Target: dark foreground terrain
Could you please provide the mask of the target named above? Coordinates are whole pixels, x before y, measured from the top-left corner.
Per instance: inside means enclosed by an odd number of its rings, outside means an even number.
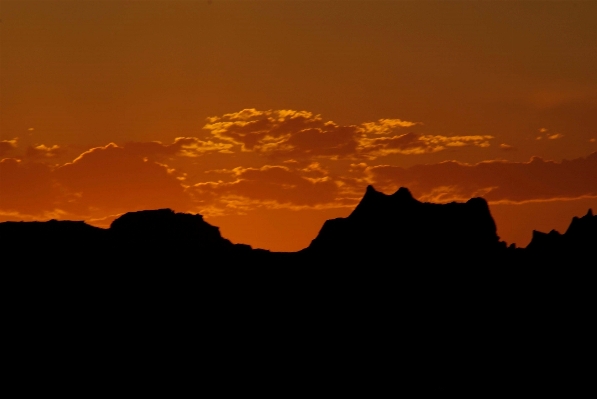
[[[248,272],[259,273],[263,266],[275,267],[281,274],[295,268],[316,271],[357,269],[361,271],[408,271],[443,268],[455,269],[466,266],[475,266],[482,269],[488,266],[530,268],[545,266],[589,267],[593,265],[590,258],[597,245],[597,217],[590,211],[583,217],[575,217],[566,232],[562,234],[554,230],[549,233],[533,232],[532,242],[524,249],[500,241],[487,202],[481,198],[473,198],[465,203],[434,204],[417,201],[405,187],[390,195],[386,195],[369,186],[362,200],[348,217],[328,220],[308,247],[295,253],[278,253],[233,243],[221,236],[218,228],[204,221],[201,215],[176,213],[169,209],[151,210],[127,213],[114,221],[108,229],[97,228],[77,221],[19,222],[0,222],[0,243],[3,254],[13,267],[40,267],[47,265],[86,269],[94,266],[121,271],[154,267],[170,270],[190,269],[207,271],[238,270],[244,268]]]
[[[20,222],[0,222],[0,238],[4,274],[16,276],[30,286],[37,286],[39,291],[82,290],[82,294],[98,289],[112,290],[117,295],[147,290],[156,293],[241,293],[254,297],[260,295],[289,296],[298,301],[320,295],[341,297],[348,292],[352,298],[382,295],[423,294],[458,296],[462,293],[506,299],[545,290],[576,295],[590,293],[574,288],[586,284],[594,285],[595,253],[597,246],[597,217],[590,211],[584,216],[574,218],[566,232],[534,233],[532,242],[524,249],[500,241],[487,202],[481,198],[473,198],[464,203],[433,204],[417,201],[405,187],[390,195],[382,194],[369,185],[362,200],[349,216],[326,221],[318,234],[307,248],[294,253],[278,253],[233,243],[221,236],[218,228],[204,221],[201,215],[178,213],[166,209],[131,212],[116,219],[107,230],[74,221]]]
[[[405,187],[388,196],[370,187],[350,216],[327,221],[309,246],[297,253],[275,253],[229,242],[199,215],[176,213],[168,209],[127,213],[114,221],[108,230],[73,221],[23,222],[0,222],[0,238],[5,305],[4,322],[7,346],[19,351],[12,367],[30,367],[33,358],[45,369],[53,369],[56,359],[66,359],[75,365],[104,361],[120,373],[128,374],[127,364],[155,367],[192,360],[208,367],[210,376],[234,366],[254,371],[256,362],[267,361],[280,376],[286,370],[275,365],[297,367],[305,361],[310,372],[328,375],[330,368],[387,377],[398,370],[385,364],[399,362],[420,379],[437,367],[443,375],[458,371],[457,362],[465,362],[467,375],[483,379],[492,374],[478,364],[501,370],[501,362],[508,363],[508,373],[528,376],[527,364],[560,370],[562,364],[581,364],[581,357],[592,356],[594,333],[597,218],[591,213],[573,220],[566,232],[535,233],[528,248],[515,248],[500,241],[486,201],[476,197],[464,203],[436,204],[418,202]],[[156,366],[157,359],[171,359]]]

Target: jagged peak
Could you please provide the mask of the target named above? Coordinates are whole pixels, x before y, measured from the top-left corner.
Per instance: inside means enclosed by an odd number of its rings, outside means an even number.
[[[578,231],[582,231],[587,229],[591,224],[595,223],[593,220],[595,217],[591,208],[589,208],[587,214],[581,217],[574,216],[565,234],[568,235],[574,235],[578,233]]]
[[[368,213],[368,209],[375,209],[377,204],[385,198],[389,197],[385,194],[376,190],[372,185],[368,185],[365,193],[361,200],[350,215],[349,217],[354,217],[363,213],[363,212]]]
[[[408,188],[404,187],[400,187],[392,196],[394,198],[403,199],[414,200],[414,198],[412,194]]]
[[[384,194],[381,192],[376,190],[372,185],[368,185],[366,188],[365,196],[369,195],[382,194]]]
[[[361,198],[361,203],[370,201],[371,199],[383,197],[387,197],[387,195],[381,192],[376,190],[372,185],[368,185],[366,189],[366,191],[362,199]]]
[[[413,197],[409,189],[405,187],[400,187],[394,194],[388,195],[375,189],[372,185],[368,185],[365,193],[362,199],[349,216],[350,217],[363,217],[367,218],[374,214],[381,212],[394,211],[401,208],[410,208],[410,207],[421,203]]]

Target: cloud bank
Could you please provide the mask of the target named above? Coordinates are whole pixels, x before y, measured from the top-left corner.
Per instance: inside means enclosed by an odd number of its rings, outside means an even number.
[[[209,131],[215,141],[226,142],[243,152],[254,152],[276,158],[290,157],[299,158],[325,158],[334,160],[343,158],[356,159],[373,159],[393,154],[418,154],[441,151],[449,147],[470,146],[487,147],[493,137],[488,135],[458,136],[424,135],[411,132],[401,133],[402,129],[412,127],[421,123],[392,119],[381,119],[375,122],[368,122],[357,125],[339,125],[332,121],[324,121],[320,115],[315,115],[307,111],[279,110],[259,111],[255,109],[246,109],[239,112],[210,118],[204,128]]]
[[[470,165],[452,161],[428,165],[420,165],[409,168],[388,165],[372,166],[365,166],[361,168],[370,183],[388,191],[392,191],[400,186],[409,187],[415,196],[423,200],[441,202],[463,200],[476,196],[482,196],[490,202],[521,202],[538,200],[571,199],[586,196],[597,196],[597,153],[593,153],[585,158],[580,158],[569,161],[555,162],[536,157],[527,162],[488,161]]]
[[[389,194],[402,186],[408,187],[419,200],[438,202],[460,201],[479,195],[494,203],[507,202],[516,203],[597,196],[597,153],[569,161],[555,162],[536,157],[526,162],[488,161],[472,164],[450,161],[407,168],[383,163],[386,155],[414,157],[418,154],[442,151],[449,148],[476,147],[480,151],[491,145],[492,137],[485,134],[445,136],[405,130],[422,127],[421,123],[388,118],[356,125],[342,126],[306,111],[245,109],[239,112],[210,118],[205,126],[206,137],[179,137],[170,142],[131,142],[120,145],[112,143],[83,152],[68,163],[56,163],[65,154],[59,145],[37,145],[27,147],[22,157],[1,159],[2,189],[0,193],[0,218],[24,219],[43,219],[50,215],[74,219],[100,220],[126,212],[142,209],[171,208],[183,212],[198,212],[207,215],[225,215],[245,213],[255,209],[316,209],[353,208],[361,198],[368,183]],[[0,141],[0,149],[12,156],[18,150],[17,139]],[[512,146],[502,143],[499,148],[505,151],[514,150]]]

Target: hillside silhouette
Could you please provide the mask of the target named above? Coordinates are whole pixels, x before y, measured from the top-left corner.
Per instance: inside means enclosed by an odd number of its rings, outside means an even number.
[[[369,186],[361,202],[348,217],[328,220],[308,247],[295,253],[278,253],[230,242],[199,215],[177,213],[169,209],[148,210],[128,213],[113,221],[108,230],[73,221],[11,222],[0,223],[3,278],[8,288],[12,326],[17,326],[17,334],[29,342],[58,342],[75,347],[98,341],[97,352],[134,342],[149,344],[167,338],[167,342],[185,353],[190,342],[219,342],[244,351],[255,342],[278,348],[296,347],[297,352],[337,342],[334,352],[345,357],[347,345],[357,341],[382,353],[397,341],[415,343],[431,352],[466,347],[476,352],[482,347],[497,354],[522,345],[541,356],[542,350],[567,333],[573,345],[591,334],[589,313],[594,302],[595,252],[597,240],[597,217],[590,211],[582,218],[574,218],[566,232],[535,233],[528,248],[516,248],[500,241],[486,200],[476,197],[464,203],[435,204],[417,201],[405,187],[388,196]],[[34,347],[45,350],[46,343]]]
[[[383,264],[387,266],[407,266],[455,263],[473,265],[556,263],[562,261],[581,261],[595,249],[597,241],[597,218],[590,209],[584,217],[574,217],[567,231],[562,234],[554,230],[549,233],[534,231],[531,243],[525,248],[515,248],[500,240],[487,202],[482,198],[473,198],[465,202],[455,202],[444,204],[421,202],[415,199],[407,188],[402,187],[393,194],[387,195],[368,186],[362,200],[348,217],[328,220],[308,247],[295,253],[276,253],[242,244],[234,244],[220,235],[218,227],[210,225],[198,214],[177,213],[169,209],[147,210],[127,213],[114,220],[108,229],[97,228],[80,221],[14,222],[0,222],[0,240],[4,253],[15,261],[42,262],[52,261],[65,265],[78,265],[88,262],[106,262],[112,265],[123,263],[129,267],[133,264],[217,267],[226,262],[232,261],[249,264],[253,262],[269,265],[287,265],[311,267],[316,264],[331,267],[363,267],[368,263]]]
[[[351,214],[346,218],[339,218],[326,221],[318,235],[303,252],[312,256],[362,257],[391,259],[396,262],[406,258],[419,258],[423,262],[436,256],[446,258],[458,257],[462,260],[492,255],[505,249],[505,244],[499,241],[495,224],[486,201],[481,198],[474,198],[464,203],[453,202],[446,204],[423,203],[413,198],[409,190],[403,187],[390,196],[377,191],[372,186],[368,186],[365,195]]]

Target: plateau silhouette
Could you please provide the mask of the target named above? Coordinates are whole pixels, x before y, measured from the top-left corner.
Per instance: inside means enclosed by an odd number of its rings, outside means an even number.
[[[200,215],[177,213],[169,209],[147,210],[127,213],[114,220],[107,230],[74,221],[20,222],[0,222],[0,239],[3,277],[13,305],[9,306],[13,326],[24,326],[19,334],[29,342],[36,342],[40,328],[46,338],[72,346],[85,345],[89,337],[101,336],[99,350],[108,350],[128,342],[146,342],[147,347],[166,336],[182,352],[200,336],[206,342],[224,342],[242,351],[256,341],[268,347],[288,347],[290,340],[299,342],[296,351],[323,347],[328,340],[339,342],[334,352],[343,357],[342,348],[360,339],[382,352],[398,339],[436,351],[465,347],[474,351],[490,342],[495,355],[522,345],[540,355],[544,347],[568,333],[570,343],[589,338],[595,276],[594,254],[597,241],[597,217],[590,211],[582,218],[574,218],[567,232],[533,233],[533,241],[524,249],[501,242],[486,200],[475,197],[463,203],[434,204],[417,201],[406,187],[389,196],[370,187],[349,217],[327,220],[308,248],[292,253],[279,253],[230,242]],[[65,334],[66,330],[93,331],[75,336]]]
[[[146,210],[126,213],[114,220],[108,229],[93,227],[81,221],[7,222],[0,223],[0,240],[5,258],[11,260],[13,264],[24,263],[35,265],[51,263],[82,268],[96,264],[114,268],[157,267],[167,268],[198,267],[210,269],[257,265],[284,267],[325,268],[378,268],[382,267],[409,268],[449,265],[488,266],[522,264],[526,266],[557,264],[561,262],[580,262],[590,258],[597,245],[597,218],[590,209],[584,217],[574,217],[567,231],[562,234],[554,230],[549,233],[534,231],[531,243],[525,248],[517,248],[500,240],[487,202],[482,198],[473,198],[465,202],[454,202],[443,204],[421,202],[415,199],[407,188],[402,187],[393,194],[387,195],[368,185],[364,197],[349,216],[326,221],[318,234],[307,248],[293,253],[283,253],[254,248],[245,244],[234,244],[220,235],[218,227],[210,225],[198,214],[177,213],[169,209]]]

